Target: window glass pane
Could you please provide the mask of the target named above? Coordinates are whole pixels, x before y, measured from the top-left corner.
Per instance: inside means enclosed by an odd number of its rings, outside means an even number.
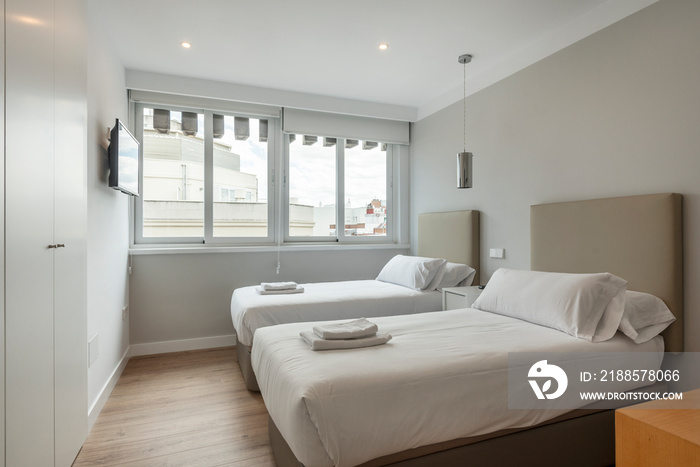
[[[351,147],[355,141],[349,140],[345,150],[345,236],[387,236],[387,214],[386,210],[387,198],[387,172],[386,145],[377,142],[359,141],[357,146]]]
[[[335,143],[329,138],[305,135],[290,135],[290,139],[294,139],[289,146],[289,235],[303,237],[335,236],[336,158],[336,150]]]
[[[214,159],[213,181],[214,185],[213,226],[213,236],[218,237],[266,237],[268,233],[268,167],[267,120],[219,115],[214,114]]]
[[[187,112],[178,112],[159,109],[144,108],[143,152],[143,237],[204,237],[203,223],[204,215],[203,203],[204,199],[204,161],[203,114]]]

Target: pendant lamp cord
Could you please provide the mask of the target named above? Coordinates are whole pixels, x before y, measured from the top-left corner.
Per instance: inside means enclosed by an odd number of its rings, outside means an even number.
[[[463,152],[466,152],[466,60],[463,65],[464,73],[463,84],[464,82],[463,108],[464,114],[463,118],[464,128],[464,132],[463,137],[464,145]]]

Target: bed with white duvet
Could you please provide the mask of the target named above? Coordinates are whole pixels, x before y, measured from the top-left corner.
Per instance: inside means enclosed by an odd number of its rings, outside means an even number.
[[[470,285],[476,276],[476,270],[467,264],[450,262],[443,258],[396,255],[382,269],[376,279],[298,284],[293,283],[292,293],[263,294],[260,286],[241,287],[233,291],[231,302],[231,317],[237,337],[237,356],[247,387],[252,390],[258,390],[255,376],[249,364],[250,351],[256,331],[264,327],[288,323],[321,321],[410,314],[436,311],[442,308],[441,288],[459,285]]]
[[[392,340],[385,345],[352,350],[312,352],[299,337],[299,332],[309,329],[308,322],[259,329],[252,355],[253,367],[270,416],[297,458],[305,467],[326,466],[353,466],[379,457],[425,445],[507,429],[534,425],[562,414],[567,410],[508,410],[508,352],[554,351],[559,352],[644,352],[648,369],[659,369],[662,360],[663,340],[657,337],[639,345],[620,333],[606,342],[592,343],[549,328],[508,317],[471,309],[372,319],[382,331],[391,334]],[[631,383],[621,390],[634,389],[636,385]],[[530,389],[523,380],[523,389]]]
[[[479,211],[473,210],[425,213],[418,214],[418,237],[417,258],[398,255],[387,263],[375,279],[332,282],[302,283],[303,293],[264,295],[257,294],[257,286],[239,287],[234,290],[231,299],[230,311],[237,339],[237,358],[247,387],[251,390],[258,390],[255,375],[250,365],[250,353],[256,331],[262,327],[294,322],[310,322],[322,320],[347,319],[407,314],[440,310],[442,306],[441,288],[462,285],[478,284],[480,264]]]
[[[392,283],[375,280],[346,281],[300,284],[304,289],[304,293],[284,295],[261,295],[256,292],[256,287],[245,287],[237,289],[232,296],[231,305],[231,313],[238,340],[244,345],[251,346],[253,342],[253,336],[259,328],[280,324],[309,321],[323,321],[404,314],[409,314],[439,310],[442,305],[441,291],[433,290],[417,290]]]
[[[420,447],[507,430],[534,426],[589,404],[587,400],[566,398],[550,401],[547,409],[509,409],[509,393],[532,394],[529,379],[509,380],[509,353],[543,352],[559,354],[557,363],[563,366],[580,365],[588,357],[599,366],[603,352],[606,370],[644,369],[652,372],[661,368],[665,342],[658,334],[676,319],[660,298],[626,290],[628,282],[610,273],[574,274],[498,269],[472,308],[372,319],[380,331],[393,337],[387,344],[351,350],[312,351],[299,334],[312,328],[315,323],[299,323],[258,329],[251,361],[270,417],[296,459],[306,467],[351,466]],[[622,392],[644,387],[652,382],[622,381],[615,384],[615,391]],[[607,382],[593,381],[586,388],[590,391],[609,391]]]

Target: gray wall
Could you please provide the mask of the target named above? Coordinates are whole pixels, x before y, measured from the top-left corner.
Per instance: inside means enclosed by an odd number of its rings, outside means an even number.
[[[411,170],[411,219],[416,219],[416,213],[440,210],[475,209],[482,210],[482,283],[499,267],[529,269],[529,205],[541,203],[662,192],[676,192],[684,194],[685,299],[686,350],[700,351],[700,240],[700,63],[697,59],[700,48],[700,3],[696,0],[663,0],[467,98],[467,147],[474,155],[474,188],[466,190],[454,189],[456,153],[462,150],[462,101],[412,125]],[[489,259],[488,248],[506,248],[506,259]],[[412,225],[412,244],[415,252],[415,223]]]
[[[238,287],[258,284],[264,281],[294,281],[301,283],[375,278],[386,262],[396,254],[407,254],[407,250],[395,249],[369,249],[371,250],[309,251],[281,252],[281,273],[276,276],[277,252],[254,252],[140,255],[132,256],[133,266],[130,284],[130,334],[131,344],[148,344],[174,340],[193,339],[230,335],[234,333],[230,313],[230,301],[233,290]]]

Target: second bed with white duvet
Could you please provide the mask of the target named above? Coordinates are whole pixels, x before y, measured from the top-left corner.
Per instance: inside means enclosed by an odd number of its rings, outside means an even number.
[[[326,466],[350,466],[408,449],[510,428],[531,426],[558,416],[568,410],[508,410],[508,352],[643,352],[649,368],[659,369],[663,356],[663,338],[657,337],[643,344],[636,344],[621,332],[606,342],[592,343],[552,329],[505,316],[471,309],[372,319],[382,332],[391,334],[392,340],[387,344],[374,347],[340,351],[314,352],[299,337],[299,332],[311,329],[314,323],[301,323],[257,329],[252,361],[265,402],[272,419],[298,460],[307,467]],[[617,389],[630,390],[640,385],[632,383]]]

